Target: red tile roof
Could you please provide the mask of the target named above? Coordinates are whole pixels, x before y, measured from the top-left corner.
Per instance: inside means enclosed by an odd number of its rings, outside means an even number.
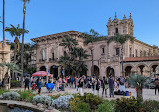
[[[122,61],[126,62],[130,62],[141,61],[152,61],[159,60],[159,56],[156,56],[152,57],[132,57],[126,58]]]

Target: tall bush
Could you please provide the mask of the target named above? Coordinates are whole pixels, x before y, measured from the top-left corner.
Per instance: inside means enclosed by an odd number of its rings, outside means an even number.
[[[115,111],[118,112],[145,112],[145,110],[142,105],[142,100],[136,99],[133,97],[127,98],[124,97],[120,98],[119,100],[119,98],[116,100],[115,105]]]
[[[106,100],[104,101],[103,102],[103,103],[99,105],[98,104],[98,108],[97,112],[115,112],[114,103],[110,101]]]
[[[90,105],[88,103],[84,102],[77,97],[75,98],[73,98],[69,103],[71,112],[90,112]]]
[[[20,87],[21,85],[20,81],[12,80],[10,82],[11,88]]]

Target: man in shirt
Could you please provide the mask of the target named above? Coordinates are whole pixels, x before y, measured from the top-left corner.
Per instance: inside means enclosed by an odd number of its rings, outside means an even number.
[[[114,97],[114,79],[113,81],[112,76],[110,76],[108,81],[110,93],[110,98],[111,96]]]

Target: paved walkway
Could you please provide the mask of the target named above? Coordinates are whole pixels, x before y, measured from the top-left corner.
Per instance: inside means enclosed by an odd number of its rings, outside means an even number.
[[[59,91],[61,92],[54,91],[51,93],[48,92],[46,88],[47,87],[42,87],[42,91],[41,94],[48,95],[52,95],[50,94],[54,95],[59,94],[63,94],[67,93],[72,94],[77,93],[76,89],[75,88],[71,88],[69,87],[65,88],[65,91]],[[159,95],[155,95],[155,90],[153,89],[143,89],[143,96],[144,100],[146,100],[150,99],[151,100],[155,100],[159,101]],[[132,96],[135,96],[136,98],[136,92],[134,88],[126,88],[126,90],[132,92]],[[105,96],[105,99],[108,99],[109,100],[119,98],[124,96],[116,95],[115,94],[115,98],[111,98],[107,97],[107,98]],[[84,92],[93,93],[93,90],[91,89],[86,88],[88,89],[83,89],[83,94]],[[99,94],[100,97],[102,97],[102,89],[100,89]],[[10,89],[13,90],[18,90],[20,89]],[[109,90],[107,92],[109,97]],[[23,88],[21,90],[25,90]],[[127,96],[125,97],[129,97],[131,96]]]

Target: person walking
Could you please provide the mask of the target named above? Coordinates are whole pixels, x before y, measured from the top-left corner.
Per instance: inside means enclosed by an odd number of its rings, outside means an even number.
[[[58,76],[57,81],[57,92],[61,91],[60,90],[60,80]]]
[[[26,76],[24,81],[25,85],[25,91],[27,87],[29,91],[29,82],[30,82],[27,76]]]
[[[113,99],[114,97],[114,79],[113,81],[112,76],[110,76],[108,81],[110,93],[110,99],[112,95]]]
[[[57,83],[57,81],[55,77],[53,81],[55,91],[56,91]]]
[[[99,79],[97,78],[96,80],[97,84],[96,82],[96,87],[97,95],[99,96],[100,83]]]
[[[38,93],[39,95],[41,93],[41,89],[42,85],[41,79],[38,78],[37,81]]]
[[[154,83],[155,85],[155,96],[156,94],[157,89],[158,91],[158,96],[159,94],[159,82],[158,78],[156,78]]]
[[[104,77],[103,76],[102,85],[102,89],[103,87],[102,94],[102,98],[104,93],[105,91],[105,97],[107,97],[108,84],[108,82],[106,78]]]
[[[79,83],[79,79],[77,75],[76,80],[76,82],[75,87],[78,93]]]
[[[79,80],[79,85],[78,86],[79,88],[79,92],[82,96],[83,94],[82,88],[83,86],[83,81],[84,81],[81,77]]]
[[[71,88],[73,88],[74,79],[75,78],[71,77]]]

